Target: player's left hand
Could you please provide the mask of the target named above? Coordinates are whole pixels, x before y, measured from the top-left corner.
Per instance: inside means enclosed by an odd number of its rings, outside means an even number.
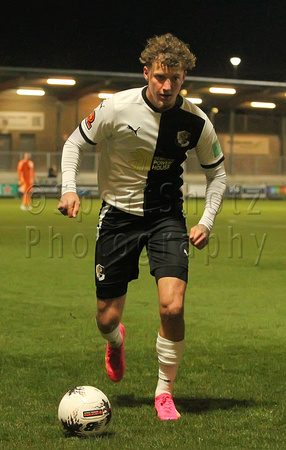
[[[210,231],[209,230],[205,225],[199,224],[191,228],[190,235],[190,243],[194,246],[200,250],[204,248],[208,243]]]

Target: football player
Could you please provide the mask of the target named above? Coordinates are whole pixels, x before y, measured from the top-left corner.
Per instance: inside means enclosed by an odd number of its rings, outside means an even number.
[[[76,178],[79,168],[82,154],[95,144],[101,143],[101,152],[98,170],[98,182],[102,205],[99,216],[96,247],[95,274],[97,294],[97,324],[102,337],[107,340],[106,359],[106,371],[111,380],[117,382],[122,379],[125,369],[124,345],[125,328],[121,321],[129,282],[139,277],[138,262],[143,246],[147,249],[151,275],[155,277],[158,289],[160,321],[156,347],[159,365],[157,386],[155,392],[155,407],[158,417],[163,420],[176,420],[180,416],[173,401],[173,387],[184,349],[185,330],[184,321],[184,300],[188,277],[188,252],[189,242],[200,250],[205,247],[224,194],[226,179],[223,154],[216,133],[206,114],[180,94],[187,72],[194,67],[196,59],[186,44],[171,34],[150,38],[140,57],[147,86],[119,92],[101,103],[79,126],[64,144],[62,160],[62,196],[58,207],[61,213],[76,218],[81,203],[76,192]],[[183,162],[194,151],[206,176],[206,199],[204,211],[198,223],[192,227],[188,236],[183,209]]]

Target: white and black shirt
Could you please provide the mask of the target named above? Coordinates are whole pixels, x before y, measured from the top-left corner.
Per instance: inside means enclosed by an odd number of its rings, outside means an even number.
[[[195,151],[201,165],[210,176],[209,179],[220,178],[222,192],[219,192],[220,201],[223,193],[225,182],[223,166],[224,157],[214,129],[208,117],[195,105],[178,95],[175,107],[162,113],[155,108],[148,100],[146,94],[147,87],[118,92],[103,102],[84,120],[70,137],[64,146],[62,163],[63,179],[63,193],[76,190],[75,178],[80,164],[81,153],[90,145],[101,143],[101,152],[98,170],[98,182],[100,195],[105,202],[129,213],[142,216],[150,212],[182,208],[183,165],[189,151]],[[211,229],[212,224],[203,222]],[[222,169],[215,173],[216,168]]]

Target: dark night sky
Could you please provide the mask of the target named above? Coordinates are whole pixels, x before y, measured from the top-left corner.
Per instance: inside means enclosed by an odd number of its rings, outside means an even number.
[[[197,57],[197,66],[192,72],[192,76],[231,77],[233,72],[229,59],[233,55],[241,56],[242,62],[238,69],[238,78],[286,81],[286,0],[169,0],[161,1],[157,0],[141,2],[137,1],[91,1],[41,2],[32,0],[27,2],[8,2],[1,10],[0,49],[0,66],[13,66],[129,72],[142,72],[138,58],[148,38],[156,34],[171,32],[189,44],[191,49]]]

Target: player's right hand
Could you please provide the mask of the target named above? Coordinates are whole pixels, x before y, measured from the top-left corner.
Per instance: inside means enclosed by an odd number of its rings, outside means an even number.
[[[74,218],[77,216],[79,209],[80,205],[80,201],[78,195],[74,192],[68,192],[64,194],[63,194],[58,205],[58,210],[64,215],[66,215],[70,218]]]

